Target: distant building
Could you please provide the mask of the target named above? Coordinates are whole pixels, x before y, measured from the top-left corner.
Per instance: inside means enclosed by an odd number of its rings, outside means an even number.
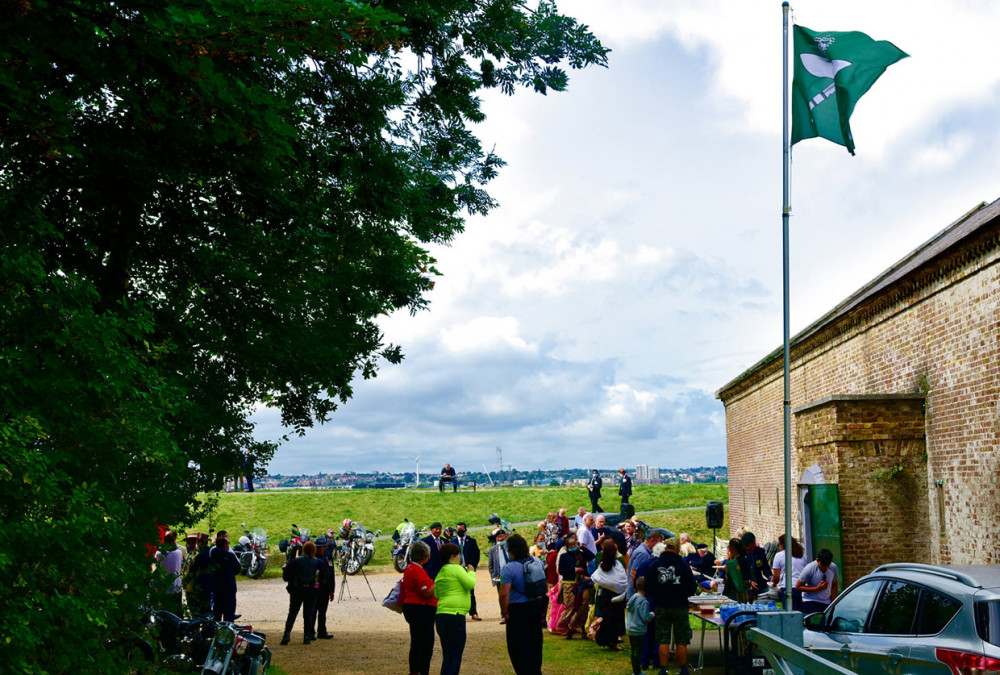
[[[652,483],[659,483],[661,478],[660,473],[660,468],[656,466],[649,466],[647,472],[647,482]]]
[[[648,465],[637,465],[636,470],[636,475],[635,477],[637,481],[644,481],[648,480]]]

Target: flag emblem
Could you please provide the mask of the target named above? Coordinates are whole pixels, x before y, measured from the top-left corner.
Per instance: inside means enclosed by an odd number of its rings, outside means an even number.
[[[794,64],[792,106],[792,144],[808,138],[821,137],[846,147],[853,156],[855,147],[849,124],[850,117],[858,100],[866,93],[888,66],[908,56],[889,42],[873,40],[861,32],[817,32],[796,24],[793,34],[795,60]]]

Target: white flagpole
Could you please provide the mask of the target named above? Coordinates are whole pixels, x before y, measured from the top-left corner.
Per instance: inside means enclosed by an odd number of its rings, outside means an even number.
[[[785,595],[784,610],[792,610],[792,573],[791,494],[790,372],[789,250],[789,223],[791,207],[791,153],[789,116],[790,112],[789,57],[789,23],[790,7],[787,1],[782,3],[783,17],[783,197],[782,222],[783,254],[783,328],[784,384],[783,416],[784,426],[784,490],[785,526]]]

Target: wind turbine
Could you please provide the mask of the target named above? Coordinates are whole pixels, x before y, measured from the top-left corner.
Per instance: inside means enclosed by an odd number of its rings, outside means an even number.
[[[416,474],[415,487],[419,487],[419,461],[421,454],[416,455],[418,456],[407,456],[415,461],[416,469]]]

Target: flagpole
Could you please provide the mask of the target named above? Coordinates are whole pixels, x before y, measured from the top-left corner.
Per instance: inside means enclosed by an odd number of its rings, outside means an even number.
[[[784,483],[785,531],[785,595],[784,610],[792,610],[792,554],[793,550],[791,528],[791,444],[790,421],[790,356],[789,265],[789,223],[791,207],[790,199],[791,191],[791,152],[789,122],[790,106],[789,67],[789,23],[790,7],[787,1],[782,3],[783,19],[783,196],[782,221],[783,265],[783,333],[784,379],[783,417],[784,427]]]

